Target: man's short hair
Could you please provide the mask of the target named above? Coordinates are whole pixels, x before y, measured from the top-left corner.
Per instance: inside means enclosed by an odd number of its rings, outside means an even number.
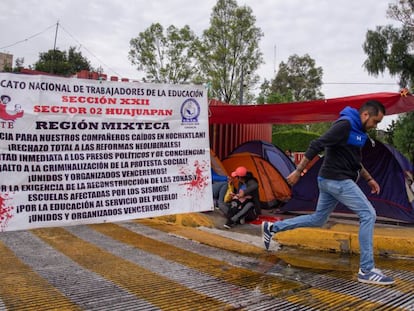
[[[381,111],[384,116],[386,114],[386,110],[382,103],[376,100],[369,100],[362,105],[359,110],[360,113],[367,111],[370,116],[377,116]]]

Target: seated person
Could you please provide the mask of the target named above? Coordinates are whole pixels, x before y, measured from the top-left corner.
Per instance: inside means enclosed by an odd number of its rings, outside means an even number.
[[[213,169],[211,169],[212,177],[212,181],[213,199],[217,205],[218,208],[226,215],[228,212],[228,207],[226,203],[224,202],[224,198],[226,193],[229,181],[229,177],[217,174]]]
[[[238,192],[232,194],[232,201],[236,201],[240,203],[241,204],[248,200],[254,198],[250,195],[245,195],[245,191],[247,188],[246,184],[243,184],[241,183],[238,189]]]
[[[248,221],[256,219],[260,212],[259,187],[257,179],[244,167],[240,165],[231,175],[232,177],[238,179],[238,188],[233,197],[229,211],[227,215],[228,219],[224,226],[225,228],[229,229],[238,224],[246,220]]]

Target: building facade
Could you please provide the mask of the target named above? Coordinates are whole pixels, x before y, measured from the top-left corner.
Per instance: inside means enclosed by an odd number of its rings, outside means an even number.
[[[2,53],[0,51],[0,71],[5,71],[5,69],[11,69],[13,66],[13,56],[12,54]]]

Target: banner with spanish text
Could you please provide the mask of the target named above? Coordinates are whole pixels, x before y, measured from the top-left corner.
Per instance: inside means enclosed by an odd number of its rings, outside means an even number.
[[[0,73],[0,232],[45,227],[121,221],[133,219],[211,210],[213,206],[212,198],[208,125],[208,109],[206,88],[196,85],[176,85],[88,80],[37,75],[25,75],[9,73]]]

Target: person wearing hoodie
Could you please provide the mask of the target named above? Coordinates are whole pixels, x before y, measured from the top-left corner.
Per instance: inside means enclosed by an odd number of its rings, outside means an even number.
[[[214,198],[215,203],[220,210],[226,215],[227,214],[229,209],[227,205],[224,201],[225,195],[228,187],[228,183],[231,182],[229,177],[227,176],[219,175],[219,174],[215,172],[213,168],[211,168],[212,180],[213,200]]]
[[[359,232],[360,268],[357,277],[359,282],[386,285],[393,284],[394,280],[375,267],[373,249],[373,234],[376,217],[375,209],[357,184],[358,178],[363,178],[371,188],[371,194],[378,194],[381,188],[376,181],[364,167],[361,162],[362,158],[361,150],[366,141],[370,139],[366,133],[367,130],[374,128],[381,122],[385,114],[385,108],[381,103],[375,100],[369,100],[362,105],[359,110],[349,107],[344,108],[340,113],[340,117],[336,120],[325,134],[311,142],[303,158],[297,166],[296,170],[287,176],[287,182],[291,185],[296,184],[307,164],[320,152],[324,151],[324,159],[318,175],[319,196],[315,212],[311,214],[275,222],[262,222],[263,242],[267,250],[275,233],[301,227],[320,227],[325,224],[339,201],[359,216],[360,224]]]

